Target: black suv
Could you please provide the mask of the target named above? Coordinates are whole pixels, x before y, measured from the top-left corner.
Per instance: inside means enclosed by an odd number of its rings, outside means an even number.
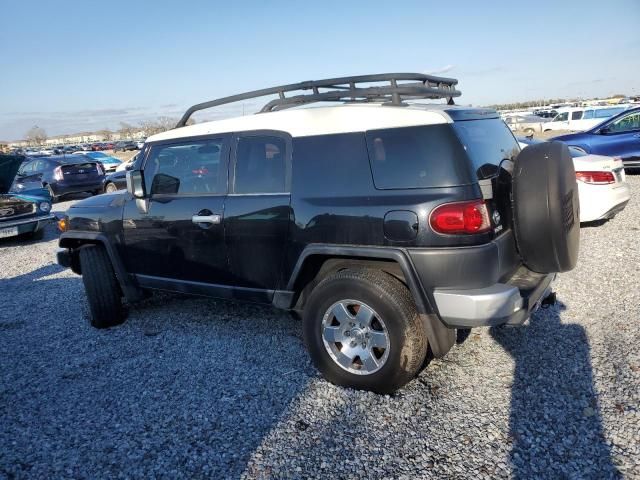
[[[337,384],[380,392],[392,392],[415,377],[429,350],[441,358],[455,343],[456,330],[488,325],[521,324],[540,303],[551,298],[550,285],[556,273],[573,268],[577,259],[579,234],[577,186],[568,148],[556,142],[532,146],[520,152],[516,139],[494,110],[454,107],[457,80],[417,74],[382,74],[299,83],[237,95],[190,107],[175,129],[149,138],[127,177],[127,191],[85,199],[68,209],[67,230],[61,235],[58,262],[83,276],[94,327],[111,327],[124,321],[123,297],[132,303],[154,289],[265,303],[302,315],[304,339],[314,363],[327,379]],[[277,95],[257,115],[185,126],[194,111],[265,95]],[[318,101],[344,103],[336,106],[287,109]],[[447,98],[447,104],[406,103],[419,98]]]

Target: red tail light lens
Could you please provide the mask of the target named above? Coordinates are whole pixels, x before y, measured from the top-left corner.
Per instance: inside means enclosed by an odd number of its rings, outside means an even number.
[[[61,166],[56,166],[58,167],[55,167],[53,172],[54,174],[54,179],[57,181],[62,181],[64,177],[63,178],[63,174]]]
[[[431,227],[435,232],[445,234],[468,234],[481,233],[489,231],[491,227],[488,210],[484,201],[480,200],[473,200],[475,201],[450,203],[442,205],[433,210],[430,216],[430,223]]]
[[[576,173],[576,179],[585,183],[590,184],[608,184],[615,183],[615,178],[612,172],[602,171],[580,171]]]

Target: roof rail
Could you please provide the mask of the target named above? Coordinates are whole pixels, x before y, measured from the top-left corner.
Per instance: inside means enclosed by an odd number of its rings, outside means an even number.
[[[194,112],[222,105],[272,95],[279,95],[276,99],[270,101],[262,107],[259,113],[275,111],[316,102],[384,102],[391,105],[404,105],[403,100],[448,98],[448,104],[453,104],[453,97],[461,96],[461,92],[455,89],[457,79],[441,77],[417,73],[386,73],[335,78],[284,85],[238,94],[194,105],[188,109],[175,127],[184,127]],[[311,90],[311,92],[287,97],[284,93]],[[380,85],[358,85],[358,84],[383,83]]]

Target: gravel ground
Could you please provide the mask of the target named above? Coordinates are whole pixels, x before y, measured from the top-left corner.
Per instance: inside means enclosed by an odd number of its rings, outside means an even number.
[[[52,263],[57,237],[51,226],[43,242],[0,241],[0,356],[0,478],[161,478],[503,478],[640,478],[640,326],[640,246],[637,219],[640,214],[640,176],[629,177],[633,198],[625,211],[604,225],[582,228],[579,268],[558,278],[557,289],[560,305],[539,312],[521,328],[477,329],[443,359],[431,361],[418,379],[392,397],[337,388],[321,379],[312,367],[302,345],[300,324],[286,314],[267,308],[171,295],[157,295],[131,309],[127,323],[105,332],[89,328],[81,279]],[[56,205],[57,211],[67,209],[69,202]]]

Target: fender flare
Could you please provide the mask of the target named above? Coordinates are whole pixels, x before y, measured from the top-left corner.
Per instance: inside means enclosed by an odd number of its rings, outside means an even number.
[[[84,245],[100,244],[105,248],[114,269],[115,274],[124,295],[128,301],[132,302],[139,301],[142,297],[141,291],[134,283],[125,268],[120,256],[104,233],[98,232],[65,232],[60,235],[59,244],[60,248],[66,248],[71,250],[80,248]]]
[[[311,257],[316,255],[335,257],[356,257],[360,259],[383,260],[390,260],[395,262],[399,265],[423,323],[430,347],[434,357],[439,358],[445,355],[456,341],[456,331],[447,327],[439,318],[428,297],[407,254],[401,248],[387,247],[359,247],[338,245],[310,244],[303,250],[298,259],[287,284],[287,291],[294,291],[296,281],[302,270],[306,261]]]

